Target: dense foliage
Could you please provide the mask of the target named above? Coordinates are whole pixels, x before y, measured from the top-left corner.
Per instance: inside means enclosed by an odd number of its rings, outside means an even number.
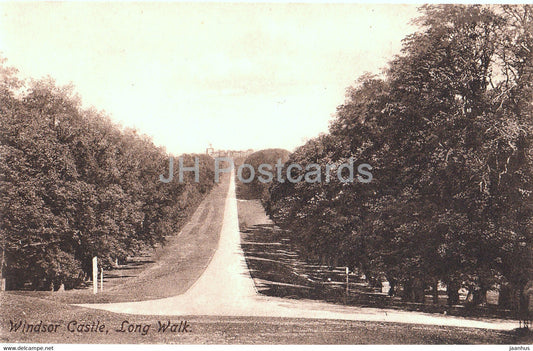
[[[346,265],[361,270],[372,281],[389,280],[394,294],[400,286],[405,300],[424,302],[424,290],[432,288],[436,302],[438,283],[447,285],[449,304],[458,304],[458,291],[462,286],[470,292],[469,302],[475,305],[484,302],[487,290],[499,289],[501,307],[516,308],[527,281],[532,279],[533,192],[533,9],[530,5],[510,6],[429,5],[421,7],[422,16],[417,20],[420,30],[404,39],[402,53],[393,59],[382,76],[364,75],[347,92],[346,102],[340,106],[327,134],[309,141],[291,155],[288,163],[343,163],[352,157],[373,167],[371,183],[341,183],[334,178],[328,183],[276,183],[271,189],[271,200],[267,207],[273,219],[280,225],[291,230],[293,240],[310,259],[334,265]]]
[[[21,288],[30,283],[34,289],[57,289],[63,283],[67,289],[77,286],[91,275],[91,258],[96,255],[104,268],[157,244],[163,244],[166,236],[176,233],[187,217],[213,185],[213,160],[207,156],[200,156],[200,182],[195,184],[193,172],[186,172],[186,182],[175,181],[166,184],[159,181],[159,175],[168,172],[168,154],[161,148],[156,147],[148,137],[137,134],[135,130],[123,129],[114,124],[101,112],[81,109],[79,100],[69,87],[57,87],[51,79],[25,83],[17,79],[15,70],[4,66],[5,59],[0,67],[0,155],[0,197],[2,261],[2,276],[7,278],[8,289]],[[193,155],[185,155],[185,166],[194,165]]]
[[[269,195],[269,190],[268,190],[272,183],[277,181],[277,171],[276,164],[283,164],[288,160],[290,152],[284,149],[264,149],[251,154],[244,160],[243,164],[250,165],[256,173],[252,181],[245,183],[240,182],[238,185],[238,189],[239,197],[246,199],[258,199],[264,202],[268,201]],[[269,165],[270,169],[264,169],[273,175],[272,181],[268,181],[267,176],[262,176],[258,173],[261,165]],[[251,175],[249,168],[243,168],[242,175],[242,179],[249,179]],[[261,183],[260,179],[264,179],[265,181]]]

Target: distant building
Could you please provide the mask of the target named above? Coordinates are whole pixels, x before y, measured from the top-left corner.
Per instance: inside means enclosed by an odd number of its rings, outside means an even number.
[[[211,145],[210,143],[208,148],[206,148],[206,154],[213,157],[213,155],[215,151],[213,147],[212,148],[212,143]]]
[[[206,149],[206,154],[214,158],[217,157],[229,157],[234,158],[241,157],[245,157],[249,155],[255,151],[253,149],[241,150],[217,150],[213,148],[211,144]]]

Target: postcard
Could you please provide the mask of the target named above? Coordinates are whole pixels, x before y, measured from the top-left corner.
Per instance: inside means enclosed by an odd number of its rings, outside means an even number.
[[[530,350],[532,342],[533,290],[533,6],[526,4],[391,4],[306,2],[34,2],[0,2],[0,189],[1,295],[0,341],[4,350],[57,350],[75,347],[113,349],[182,349],[184,345],[298,347],[315,345],[358,348],[449,345],[468,347],[495,345],[510,350]]]

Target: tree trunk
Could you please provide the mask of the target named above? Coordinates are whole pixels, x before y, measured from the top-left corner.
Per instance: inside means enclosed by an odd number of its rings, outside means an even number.
[[[402,300],[407,301],[413,301],[414,297],[413,284],[412,280],[407,280],[403,285],[403,289]]]
[[[413,293],[414,301],[418,303],[424,303],[425,301],[425,286],[424,282],[420,279],[419,278],[415,278],[413,282]]]
[[[473,301],[472,301],[474,306],[483,305],[481,304],[486,304],[486,299],[487,289],[484,287],[480,287],[482,288],[476,288],[473,292]]]
[[[522,286],[519,290],[519,307],[518,311],[519,315],[519,320],[524,323],[524,324],[527,328],[529,321],[529,313],[528,309],[529,305],[529,300],[527,295],[526,295],[523,287]]]
[[[395,290],[396,288],[396,281],[393,279],[388,279],[389,283],[389,287],[390,287],[388,294],[389,297],[395,296],[396,292]]]
[[[447,302],[449,306],[455,305],[459,304],[459,296],[458,289],[459,291],[459,286],[456,282],[452,281],[449,281],[447,285],[447,292],[448,298]]]
[[[434,304],[438,304],[439,300],[438,287],[438,280],[435,280],[433,283],[432,289],[433,303]]]
[[[512,290],[510,284],[502,284],[499,289],[498,304],[499,308],[506,309],[511,309],[512,307],[512,300],[511,302]]]
[[[466,295],[465,302],[466,304],[471,305],[473,300],[473,295],[474,287],[469,287],[468,290],[467,297]]]

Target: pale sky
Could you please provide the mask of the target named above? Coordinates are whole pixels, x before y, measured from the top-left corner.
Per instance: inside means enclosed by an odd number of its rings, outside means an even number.
[[[152,136],[155,143],[175,154],[187,152],[203,152],[210,142],[217,149],[259,149],[277,147],[293,150],[307,139],[326,131],[337,106],[343,103],[345,91],[365,70],[377,74],[401,47],[401,40],[416,29],[408,22],[417,15],[416,5],[400,5],[244,3],[163,3],[155,2],[133,3],[122,2],[102,3],[79,2],[71,3],[0,3],[0,51],[8,60],[7,64],[19,69],[21,77],[40,78],[50,74],[60,85],[72,82],[86,107],[93,106],[108,113],[114,121]]]

